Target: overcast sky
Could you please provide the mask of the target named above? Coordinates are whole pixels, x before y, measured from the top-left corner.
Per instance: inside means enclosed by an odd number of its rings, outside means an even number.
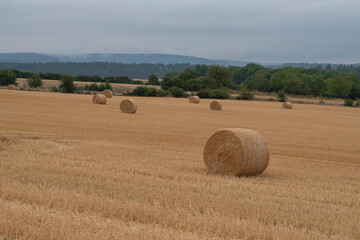
[[[283,62],[321,62],[344,63],[360,63],[360,0],[354,0],[183,0],[179,1],[165,0],[58,0],[0,0],[0,52],[31,52],[65,54],[88,53],[161,53],[187,55],[215,59],[237,60],[278,63]]]

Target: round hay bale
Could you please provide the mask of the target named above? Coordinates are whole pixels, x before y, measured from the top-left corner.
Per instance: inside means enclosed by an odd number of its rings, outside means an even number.
[[[8,84],[10,85],[7,85],[6,89],[11,90],[15,90],[16,88],[16,86],[12,84]]]
[[[110,90],[107,89],[103,91],[102,94],[106,96],[106,98],[112,98],[113,94],[114,93]]]
[[[200,98],[197,96],[191,96],[189,99],[189,103],[193,103],[198,104],[200,103]]]
[[[283,108],[288,109],[292,109],[292,103],[290,102],[284,102],[283,104]]]
[[[222,107],[222,103],[220,101],[216,100],[215,100],[211,102],[210,105],[210,109],[212,110],[216,110],[221,111]]]
[[[101,94],[97,94],[93,96],[92,100],[93,104],[106,104],[106,102],[107,100],[105,95]]]
[[[121,112],[126,113],[135,113],[137,110],[137,106],[136,102],[132,99],[125,99],[127,100],[123,100],[120,104],[120,108]]]
[[[217,174],[241,176],[242,175],[253,175],[262,173],[268,167],[270,154],[266,142],[258,132],[249,129],[235,128],[225,128],[217,131],[209,138],[205,145],[203,155],[205,164],[210,174]]]

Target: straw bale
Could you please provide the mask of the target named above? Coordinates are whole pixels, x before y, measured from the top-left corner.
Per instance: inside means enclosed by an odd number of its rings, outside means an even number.
[[[210,174],[235,175],[235,176],[248,175],[254,175],[262,173],[267,167],[269,163],[270,154],[266,142],[258,132],[249,129],[235,128],[225,128],[217,131],[209,138],[205,145],[203,155],[205,164]]]
[[[137,106],[136,102],[132,99],[125,99],[127,100],[123,100],[120,104],[120,108],[121,112],[126,113],[135,113],[137,110]]]
[[[200,103],[200,98],[197,96],[191,96],[189,99],[189,103],[193,103],[198,104]]]
[[[288,109],[292,109],[292,103],[290,102],[284,102],[283,104],[283,108]]]
[[[106,98],[112,98],[113,94],[113,92],[111,90],[107,89],[103,91],[102,94],[106,96]]]
[[[7,85],[6,89],[11,90],[15,90],[16,88],[16,86],[11,84]]]
[[[97,94],[95,95],[94,95],[92,100],[93,104],[106,104],[107,98],[106,100],[106,96],[102,94]]]
[[[216,110],[221,111],[222,107],[222,104],[219,100],[215,100],[211,102],[210,105],[210,109],[212,110]]]

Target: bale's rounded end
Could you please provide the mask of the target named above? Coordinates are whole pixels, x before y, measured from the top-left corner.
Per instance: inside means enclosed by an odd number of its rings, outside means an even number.
[[[193,103],[198,104],[200,103],[200,98],[197,96],[191,96],[189,99],[189,103]]]
[[[92,100],[93,104],[106,104],[106,96],[102,94],[97,94],[93,96]]]
[[[292,109],[292,103],[290,102],[284,102],[283,104],[283,108],[288,109]]]
[[[6,89],[11,90],[16,90],[16,86],[12,84],[10,84],[6,86]]]
[[[226,129],[221,129],[214,133],[208,140],[205,145],[203,155],[205,164],[210,174],[235,175],[235,176],[250,175],[254,175],[262,173],[268,167],[270,155],[266,142],[258,132],[249,129],[233,128],[224,128]]]
[[[210,105],[210,109],[212,110],[216,110],[221,111],[222,109],[222,103],[220,101],[216,100],[215,100],[211,102]]]
[[[125,99],[127,100],[123,100],[120,104],[120,108],[121,112],[126,113],[132,113],[130,114],[136,113],[137,109],[137,105],[135,101],[132,99]]]
[[[106,98],[112,98],[113,94],[114,93],[110,90],[107,89],[103,91],[102,94],[106,96]]]

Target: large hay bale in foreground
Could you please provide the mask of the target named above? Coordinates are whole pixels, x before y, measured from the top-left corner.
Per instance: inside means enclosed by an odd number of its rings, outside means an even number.
[[[137,110],[137,106],[136,102],[132,99],[125,99],[127,100],[123,100],[120,104],[120,108],[121,112],[126,113],[135,113]]]
[[[235,128],[225,128],[217,131],[209,138],[205,145],[203,155],[205,164],[210,174],[217,174],[241,176],[242,175],[253,175],[262,173],[268,167],[270,154],[266,142],[258,132],[249,129]]]
[[[94,95],[92,100],[93,104],[106,104],[107,98],[106,100],[106,96],[102,94],[97,94],[95,95]]]
[[[191,96],[189,99],[189,103],[193,103],[198,104],[200,103],[200,98],[197,96]]]
[[[210,109],[212,110],[216,110],[221,111],[222,107],[222,103],[220,101],[216,100],[215,100],[211,102],[210,105]]]
[[[106,98],[112,98],[113,94],[114,93],[110,90],[107,89],[103,91],[102,94],[106,96]]]
[[[8,85],[7,85],[6,89],[11,90],[16,90],[16,86],[11,84],[10,84]]]
[[[292,109],[292,103],[290,102],[284,102],[283,104],[283,108],[288,109]]]

